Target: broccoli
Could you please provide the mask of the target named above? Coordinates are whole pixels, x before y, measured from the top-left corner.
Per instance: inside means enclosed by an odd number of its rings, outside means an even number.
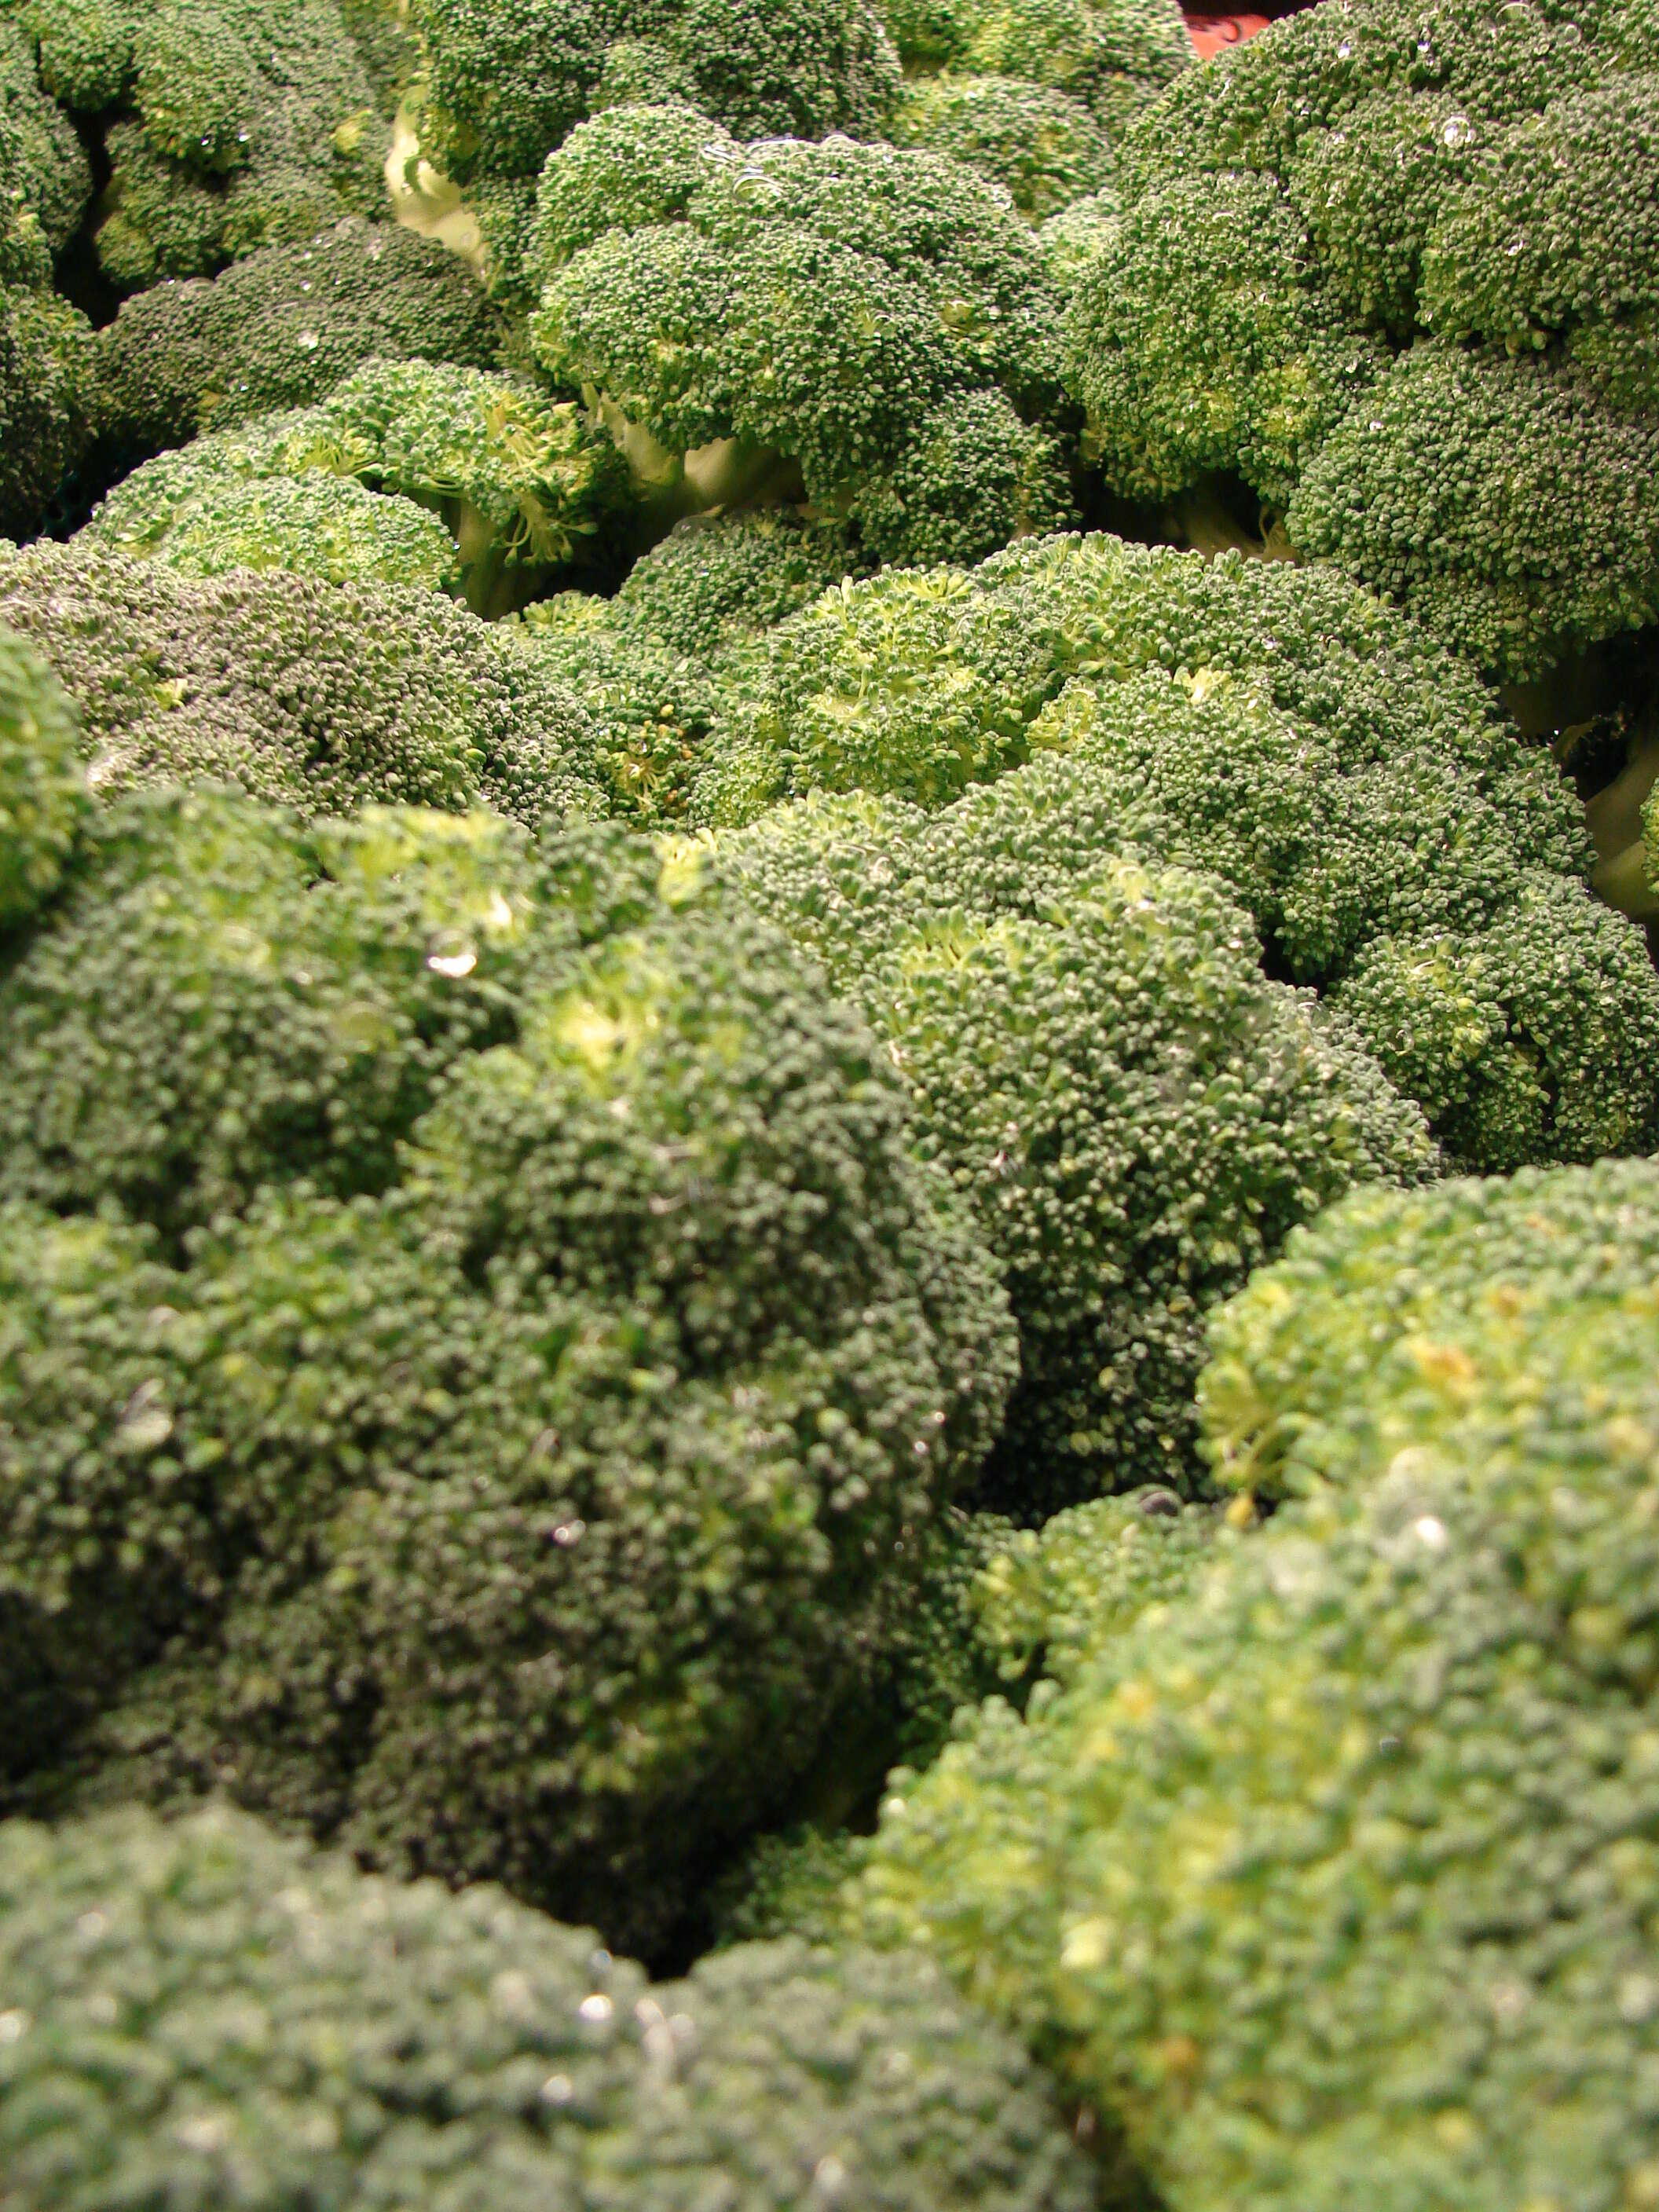
[[[0,532],[21,534],[39,526],[63,484],[82,459],[93,427],[94,336],[85,316],[52,289],[52,252],[63,246],[89,184],[83,157],[71,134],[64,145],[55,112],[41,93],[30,57],[15,24],[0,15]]]
[[[885,18],[906,68],[920,76],[941,69],[970,77],[988,76],[1021,79],[1069,95],[1090,108],[1109,135],[1115,137],[1134,111],[1192,64],[1193,52],[1180,10],[1165,0],[886,0]]]
[[[1461,1164],[1488,1169],[1644,1149],[1655,1140],[1659,994],[1640,934],[1588,896],[1589,859],[1574,795],[1542,750],[1525,744],[1472,674],[1399,613],[1328,570],[1146,550],[1103,537],[1013,548],[975,569],[887,574],[828,595],[769,634],[767,666],[702,748],[690,818],[719,827],[750,820],[776,799],[819,790],[884,793],[996,826],[981,874],[994,893],[1068,897],[1098,863],[1136,851],[1218,876],[1246,908],[1263,939],[1267,973],[1320,991],[1334,1028],[1357,1034]],[[973,786],[1019,769],[1017,793],[974,796]]]
[[[210,7],[169,0],[149,9],[123,0],[27,0],[27,23],[38,44],[43,82],[68,107],[106,118],[105,145],[112,168],[95,240],[104,274],[125,291],[167,277],[204,275],[261,246],[304,240],[342,216],[375,214],[383,193],[380,169],[390,137],[336,0],[214,0]]]
[[[1009,2038],[962,2004],[925,1957],[750,1944],[664,1984],[598,1947],[591,1932],[550,1921],[495,1891],[390,1882],[274,1836],[248,1818],[217,1807],[169,1826],[130,1810],[52,1830],[18,1821],[0,1829],[0,2152],[9,2197],[38,2212],[70,2212],[93,2201],[306,2205],[352,2212],[396,2203],[540,2211],[553,2204],[693,2206],[854,2202],[876,2212],[1082,2212],[1095,2201],[1086,2160],[1068,2140],[1036,2072]]]
[[[39,653],[13,633],[0,628],[0,940],[26,921],[55,890],[72,851],[88,804],[85,779],[80,761],[81,729],[76,711]]]
[[[1504,681],[1534,681],[1600,641],[1652,622],[1659,607],[1659,520],[1650,489],[1659,456],[1652,325],[1659,303],[1659,243],[1646,188],[1659,113],[1659,47],[1650,9],[1441,0],[1426,15],[1400,0],[1346,0],[1287,20],[1178,81],[1133,120],[1123,144],[1121,221],[1101,240],[1067,302],[1068,377],[1089,417],[1089,447],[1114,489],[1135,499],[1203,495],[1237,478],[1258,498],[1267,544],[1334,561],[1399,597],[1437,635]]]
[[[869,0],[413,0],[410,17],[422,41],[425,82],[416,105],[422,153],[439,171],[459,182],[536,179],[547,157],[592,109],[643,99],[683,99],[744,137],[821,137],[837,130],[868,134],[880,121],[898,87],[898,61]]]
[[[213,776],[309,815],[348,811],[368,800],[401,801],[459,811],[480,800],[532,827],[549,811],[604,811],[598,735],[586,710],[503,629],[488,625],[432,591],[357,583],[342,587],[279,572],[198,579],[82,545],[43,544],[0,555],[0,616],[37,646],[81,712],[89,781],[105,797],[135,785]]]
[[[1116,191],[1109,185],[1076,200],[1039,225],[1039,243],[1048,276],[1063,300],[1068,299],[1095,252],[1106,242],[1121,210]]]
[[[5,1403],[4,1604],[21,1672],[7,1700],[55,1720],[63,1747],[31,1784],[42,1802],[185,1794],[214,1784],[398,1868],[495,1876],[648,1942],[671,1926],[708,1856],[755,1824],[812,1759],[834,1706],[880,1659],[923,1525],[985,1453],[1012,1376],[1013,1338],[989,1264],[943,1177],[912,1159],[900,1085],[866,1031],[712,874],[609,830],[576,830],[534,846],[498,818],[376,812],[307,830],[248,799],[211,792],[137,795],[89,830],[73,887],[5,980],[8,1253],[40,1291],[14,1317]],[[88,1312],[83,1258],[53,1259],[63,1215],[112,1207],[159,1235],[165,1294],[135,1253],[130,1296],[106,1268]],[[149,1363],[134,1395],[107,1390],[134,1361]]]
[[[1639,2205],[1652,2171],[1654,1821],[1652,1591],[1659,1565],[1650,1285],[1659,1174],[1649,1162],[1525,1176],[1514,1183],[1345,1202],[1218,1322],[1217,1443],[1248,1449],[1269,1488],[1320,1484],[1253,1533],[1229,1533],[1191,1583],[1107,1637],[1020,1721],[993,1705],[885,1814],[860,1888],[862,1930],[913,1938],[1058,2066],[1182,2212],[1249,2205],[1331,2212],[1386,2195],[1401,2208]]]
[[[580,410],[496,374],[419,360],[370,362],[314,406],[255,420],[151,460],[116,489],[95,513],[86,534],[110,550],[139,558],[157,557],[189,574],[210,574],[237,566],[441,586],[458,574],[475,611],[501,611],[537,590],[591,540],[606,509],[627,501],[628,472],[611,441],[584,422]]]
[[[372,359],[445,362],[481,370],[495,364],[501,337],[495,311],[459,259],[403,228],[346,218],[304,243],[266,247],[234,264],[215,279],[165,282],[130,297],[97,340],[98,413],[100,438],[127,466],[202,432],[234,427],[260,415],[319,400]]]
[[[832,141],[742,145],[689,108],[622,109],[580,126],[546,164],[531,257],[543,289],[532,333],[539,364],[556,386],[582,391],[604,415],[638,471],[690,508],[805,495],[822,519],[850,525],[875,561],[985,553],[1018,532],[1057,527],[1072,510],[1058,443],[1042,419],[1056,407],[1057,314],[1031,235],[1002,196],[943,156]]]
[[[804,944],[867,1009],[911,1090],[922,1155],[939,1160],[971,1202],[1005,1275],[1021,1336],[1021,1385],[980,1497],[1025,1522],[1102,1488],[1194,1480],[1191,1394],[1202,1357],[1203,1314],[1310,1212],[1357,1180],[1419,1180],[1437,1164],[1423,1122],[1365,1054],[1293,992],[1264,979],[1249,921],[1214,884],[1186,870],[1145,862],[1109,831],[1081,847],[1073,822],[1060,826],[1066,857],[1049,876],[1030,848],[1041,846],[1045,805],[1017,775],[928,820],[890,804],[877,835],[854,813],[850,851],[834,854],[834,816],[805,805],[775,811],[728,848],[751,897],[786,927],[805,913]],[[839,942],[818,921],[845,874],[872,887]]]
[[[1066,94],[1015,77],[946,75],[920,78],[908,90],[891,126],[895,143],[934,149],[1007,190],[1020,213],[1039,223],[1075,201],[1108,185],[1115,170],[1115,160],[1102,129],[1084,103]]]

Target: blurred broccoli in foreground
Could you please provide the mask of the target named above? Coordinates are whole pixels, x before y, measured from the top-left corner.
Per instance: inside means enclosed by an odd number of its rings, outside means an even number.
[[[39,1802],[189,1794],[214,1785],[396,1868],[495,1877],[645,1942],[661,1939],[709,1855],[763,1818],[814,1757],[830,1713],[882,1659],[924,1528],[989,1447],[1013,1371],[1012,1333],[988,1262],[943,1176],[912,1158],[902,1090],[867,1031],[714,876],[605,829],[526,840],[499,818],[377,811],[311,828],[228,793],[166,792],[125,799],[88,827],[73,884],[0,988],[9,1266],[20,1286],[0,1376],[0,1601],[9,1709]]]
[[[1402,2208],[1640,2205],[1652,2172],[1652,2081],[1659,2029],[1650,1932],[1658,1901],[1652,1596],[1659,1560],[1651,1297],[1639,1261],[1659,1232],[1659,1169],[1635,1163],[1340,1206],[1218,1321],[1224,1360],[1245,1359],[1279,1437],[1285,1473],[1309,1437],[1324,1486],[1250,1534],[1224,1533],[1183,1595],[1177,1586],[1033,1697],[1024,1722],[994,1701],[886,1811],[863,1878],[855,1926],[888,1940],[916,1941],[1058,2069],[1181,2212],[1340,2212],[1374,2196],[1379,2173]],[[1212,1401],[1222,1443],[1237,1432],[1233,1386]]]
[[[40,2212],[69,2212],[97,2198],[359,2207],[489,2202],[501,2212],[604,2202],[688,2212],[714,2203],[854,2202],[873,2212],[1082,2212],[1093,2201],[1087,2170],[1018,2048],[957,2000],[927,1960],[751,1945],[663,1984],[597,1947],[591,1932],[549,1921],[487,1888],[450,1896],[432,1882],[401,1887],[273,1837],[248,1819],[216,1808],[169,1826],[131,1811],[51,1831],[19,1822],[0,1829],[0,1958],[8,2002],[0,2062],[0,2148],[8,2194]]]

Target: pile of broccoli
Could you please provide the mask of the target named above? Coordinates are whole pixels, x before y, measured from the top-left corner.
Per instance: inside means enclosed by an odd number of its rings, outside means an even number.
[[[1659,220],[1656,0],[1320,0],[1206,62],[1171,0],[0,0],[0,2212],[1655,2212],[1659,2206]]]

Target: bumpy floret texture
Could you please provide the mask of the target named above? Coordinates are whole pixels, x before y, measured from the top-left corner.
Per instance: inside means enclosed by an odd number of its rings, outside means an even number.
[[[137,289],[165,277],[204,275],[264,246],[306,240],[347,214],[374,215],[384,194],[380,169],[390,137],[361,59],[334,0],[216,0],[209,7],[173,0],[155,8],[110,0],[89,11],[77,0],[29,0],[27,14],[46,84],[68,107],[111,116],[106,142],[113,172],[96,243],[103,270],[122,289]]]
[[[15,1315],[5,1413],[4,1598],[15,1706],[82,1731],[37,1785],[105,1796],[186,1792],[215,1784],[394,1865],[504,1879],[652,1938],[673,1919],[699,1858],[756,1820],[801,1771],[835,1703],[879,1657],[910,1542],[991,1441],[1012,1371],[1013,1339],[988,1263],[941,1179],[911,1158],[901,1088],[867,1033],[739,902],[689,863],[595,830],[526,846],[500,818],[377,812],[308,831],[248,800],[201,792],[128,799],[91,830],[75,889],[9,975],[0,1016],[15,1060],[12,1264],[43,1288]],[[60,1217],[113,1202],[159,1232],[172,1272],[160,1297],[147,1247],[83,1297],[90,1223]]]
[[[1080,2212],[1091,2201],[1086,2167],[1048,2107],[1035,2069],[1000,2032],[961,2004],[928,1960],[753,1944],[663,1984],[599,1948],[591,1932],[550,1921],[487,1887],[451,1896],[433,1882],[399,1886],[278,1838],[249,1819],[216,1808],[168,1826],[131,1811],[52,1831],[18,1822],[0,1832],[9,2035],[0,2058],[1,2203],[66,2212],[99,2197],[353,2211],[398,2203],[530,2208],[631,2202],[688,2212],[713,2202],[786,2203],[835,2192],[881,2212],[980,2206],[1012,2212]]]
[[[1002,893],[1065,898],[1101,856],[1137,850],[1218,876],[1248,909],[1266,944],[1270,971],[1321,991],[1461,1161],[1488,1168],[1644,1149],[1652,1141],[1659,1000],[1640,933],[1591,901],[1576,800],[1545,756],[1497,717],[1484,687],[1413,623],[1329,570],[1149,551],[1099,537],[1012,549],[977,568],[885,574],[828,595],[769,635],[768,667],[703,750],[691,813],[716,825],[750,820],[777,798],[821,791],[890,794],[934,809],[1016,769],[1018,790],[984,810],[1000,842],[984,872]],[[807,888],[814,931],[857,921],[870,886],[836,881],[832,896]]]
[[[347,811],[366,801],[398,801],[459,811],[479,801],[533,826],[549,811],[603,811],[597,735],[586,709],[504,630],[428,590],[358,583],[341,586],[281,571],[199,579],[82,545],[43,544],[0,556],[0,614],[41,650],[81,712],[90,781],[105,796],[137,785],[210,776],[308,814]]]
[[[1242,477],[1301,553],[1334,559],[1401,597],[1438,635],[1502,678],[1529,682],[1594,642],[1651,622],[1659,598],[1659,527],[1644,492],[1655,464],[1654,317],[1659,304],[1659,239],[1650,209],[1658,43],[1652,9],[1447,0],[1425,13],[1397,0],[1349,0],[1283,22],[1174,85],[1132,125],[1124,150],[1125,214],[1076,287],[1068,322],[1069,371],[1109,483],[1139,498],[1191,489],[1213,473]]]
[[[482,370],[494,364],[501,337],[497,318],[482,288],[459,258],[405,228],[346,218],[303,243],[267,247],[234,264],[216,278],[164,282],[128,299],[97,341],[100,434],[117,453],[135,462],[163,447],[182,445],[198,433],[232,427],[270,411],[319,400],[372,359],[446,362]]]
[[[1048,873],[1033,848],[1024,775],[1011,776],[932,819],[889,803],[877,827],[852,808],[847,848],[835,854],[836,811],[798,805],[766,817],[731,852],[754,897],[786,926],[804,916],[803,941],[869,1009],[913,1091],[921,1151],[942,1162],[972,1202],[1004,1273],[1021,1333],[1022,1382],[985,1495],[1027,1521],[1075,1497],[1138,1481],[1193,1480],[1192,1388],[1202,1358],[1203,1313],[1323,1200],[1358,1179],[1415,1179],[1434,1170],[1435,1153],[1420,1118],[1368,1058],[1293,992],[1264,979],[1249,920],[1210,879],[1143,860],[1109,831],[1085,846],[1064,825],[1058,867]],[[848,877],[865,886],[855,908],[840,890]],[[845,933],[823,928],[824,909],[840,908]]]
[[[1108,140],[1088,107],[1068,94],[1012,76],[946,75],[919,80],[909,87],[890,129],[896,143],[933,148],[1007,190],[1021,213],[1036,223],[1108,183],[1115,166]]]
[[[476,176],[533,179],[575,125],[594,109],[643,100],[684,99],[744,137],[821,137],[836,130],[874,136],[898,86],[898,63],[876,9],[862,0],[416,0],[411,14],[425,56],[425,87],[419,115],[422,150],[442,172],[465,183]]]
[[[81,757],[81,731],[76,711],[48,666],[33,647],[9,630],[0,629],[0,938],[19,927],[55,890],[73,848],[88,801]]]
[[[543,288],[532,331],[538,358],[555,383],[588,393],[640,466],[674,477],[704,507],[731,501],[765,477],[868,536],[874,558],[926,557],[937,542],[987,552],[1019,528],[1050,527],[1070,505],[1053,436],[1039,419],[1056,404],[1057,313],[1033,238],[1003,195],[945,156],[832,139],[819,146],[785,142],[744,146],[683,106],[617,111],[578,129],[546,167],[530,258]]]
[[[1640,2202],[1651,2169],[1656,2034],[1650,1934],[1656,1904],[1653,1618],[1656,1445],[1650,1287],[1601,1249],[1610,1240],[1651,1249],[1659,1181],[1646,1163],[1400,1200],[1391,1215],[1340,1209],[1310,1243],[1330,1264],[1270,1270],[1243,1299],[1269,1329],[1255,1340],[1283,1438],[1323,1440],[1324,1487],[1253,1534],[1231,1536],[1185,1596],[1157,1604],[1017,1718],[994,1705],[887,1814],[865,1881],[865,1927],[913,1936],[1052,2058],[1182,2212],[1248,2204],[1328,2212],[1365,2200],[1382,2172],[1400,2206],[1555,2204],[1578,2211]],[[1363,1321],[1352,1326],[1339,1250],[1346,1221]],[[1590,1292],[1583,1306],[1555,1297],[1560,1271]]]
[[[1607,1162],[1574,1171],[1523,1170],[1510,1180],[1459,1179],[1406,1199],[1375,1191],[1354,1195],[1295,1237],[1284,1256],[1217,1317],[1201,1398],[1206,1453],[1222,1484],[1273,1500],[1370,1480],[1404,1447],[1435,1441],[1483,1402],[1524,1390],[1540,1362],[1588,1387],[1600,1376],[1610,1344],[1630,1341],[1654,1314],[1659,1214],[1650,1162]]]
[[[588,427],[579,409],[497,374],[421,360],[374,361],[361,368],[313,408],[285,411],[209,435],[143,465],[101,504],[87,531],[93,542],[135,558],[159,558],[191,574],[216,574],[233,566],[285,567],[304,574],[443,585],[459,570],[470,603],[481,613],[534,590],[554,571],[571,562],[628,492],[627,469],[611,439]],[[315,478],[347,480],[339,493]]]

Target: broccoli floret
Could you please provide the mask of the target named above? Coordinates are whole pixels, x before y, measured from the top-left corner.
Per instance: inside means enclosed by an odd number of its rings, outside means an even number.
[[[1214,1407],[1222,1440],[1255,1451],[1267,1486],[1323,1486],[1219,1548],[1193,1586],[1097,1644],[1060,1690],[1034,1699],[1024,1723],[994,1705],[887,1809],[859,1892],[865,1930],[912,1937],[1055,2063],[1142,2162],[1166,2202],[1201,2212],[1244,2205],[1329,2212],[1367,2200],[1382,2172],[1402,2206],[1638,2203],[1651,2165],[1652,1918],[1655,1912],[1652,1590],[1659,1564],[1650,1288],[1659,1176],[1646,1162],[1341,1206],[1250,1289],[1218,1330],[1238,1370]]]
[[[746,645],[854,572],[859,563],[844,532],[787,509],[759,510],[689,518],[635,562],[616,597],[613,613],[629,629],[658,637],[672,650],[707,662]]]
[[[479,285],[454,255],[401,228],[348,218],[301,244],[266,248],[235,263],[215,279],[166,282],[130,298],[98,338],[99,426],[103,441],[129,465],[194,435],[322,398],[371,359],[441,361],[482,370],[494,364],[501,338],[498,319]]]
[[[0,173],[5,212],[11,223],[31,216],[46,246],[52,254],[62,251],[76,232],[93,192],[88,160],[71,125],[45,92],[36,65],[35,27],[31,15],[21,21],[9,10],[0,15]],[[49,69],[46,76],[46,90],[56,90]]]
[[[1115,165],[1104,132],[1085,104],[1066,94],[1010,76],[963,76],[949,73],[918,80],[908,88],[890,130],[895,143],[933,149],[1006,189],[1021,214],[1039,223],[1071,203],[1106,185]]]
[[[552,403],[532,388],[482,371],[417,360],[368,362],[316,405],[215,434],[148,463],[109,495],[87,529],[90,540],[134,558],[159,558],[192,574],[215,574],[235,564],[442,586],[458,570],[475,611],[498,611],[535,591],[591,541],[606,509],[627,500],[628,472],[613,444],[571,404]],[[349,479],[337,487],[313,478]]]
[[[335,586],[278,571],[200,580],[82,546],[42,545],[0,556],[0,617],[34,641],[80,710],[91,783],[106,797],[131,786],[210,775],[313,816],[383,799],[459,811],[480,800],[533,827],[548,811],[602,811],[597,733],[586,712],[505,629],[486,624],[437,593],[392,586]]]
[[[1088,2167],[1053,2111],[1040,2076],[1010,2039],[960,2002],[926,1957],[749,1944],[667,1984],[489,1887],[451,1896],[433,1881],[402,1886],[276,1838],[248,1818],[216,1808],[168,1826],[131,1809],[52,1830],[18,1821],[0,1829],[0,1960],[8,1996],[0,2147],[9,2186],[40,2212],[67,2212],[93,2197],[327,2205],[334,2212],[489,2201],[502,2212],[605,2202],[691,2212],[694,2206],[839,2200],[914,2212],[1085,2212],[1094,2198]]]
[[[912,1159],[901,1087],[867,1032],[713,874],[605,830],[526,842],[500,819],[376,812],[307,830],[245,799],[198,792],[130,799],[89,832],[75,890],[23,952],[0,994],[0,1030],[15,1056],[7,1194],[64,1210],[120,1205],[164,1233],[171,1278],[93,1317],[109,1371],[149,1361],[137,1401],[87,1395],[74,1287],[52,1291],[52,1213],[13,1219],[17,1261],[46,1285],[19,1320],[6,1407],[5,1603],[21,1656],[17,1699],[82,1728],[31,1785],[46,1802],[185,1793],[216,1784],[397,1867],[497,1876],[653,1940],[678,1916],[701,1863],[784,1798],[850,1687],[879,1666],[923,1527],[989,1446],[1013,1372],[1013,1336],[991,1268],[943,1177]],[[107,1610],[106,1632],[73,1635],[86,1607]],[[52,1640],[28,1635],[36,1608],[53,1609]]]
[[[1339,1027],[1356,1031],[1462,1164],[1489,1168],[1645,1148],[1654,1139],[1659,994],[1640,935],[1588,897],[1589,854],[1573,793],[1547,756],[1498,719],[1485,689],[1410,621],[1331,571],[1144,550],[1103,537],[1014,549],[974,570],[887,574],[831,593],[773,631],[743,710],[727,709],[698,763],[690,818],[718,827],[751,818],[775,799],[817,789],[890,793],[934,809],[1013,768],[1022,771],[985,878],[999,887],[1067,897],[1102,854],[1136,849],[1218,876],[1249,910],[1266,944],[1269,971],[1323,993]],[[813,902],[812,928],[822,935],[825,898],[796,884]]]
[[[1659,308],[1659,241],[1645,191],[1658,110],[1650,11],[1445,0],[1425,14],[1401,0],[1358,0],[1283,21],[1178,82],[1134,120],[1124,145],[1122,217],[1080,276],[1068,304],[1068,372],[1109,486],[1136,499],[1201,490],[1208,476],[1238,478],[1266,504],[1261,524],[1268,545],[1334,561],[1401,599],[1433,632],[1504,680],[1530,682],[1597,641],[1652,622],[1656,604],[1653,318]]]
[[[1121,212],[1121,201],[1115,187],[1109,186],[1074,201],[1040,225],[1039,243],[1048,276],[1063,300],[1070,299],[1094,254],[1107,244]]]
[[[804,1825],[759,1838],[714,1885],[705,1902],[713,1948],[717,1953],[734,1945],[794,1938],[816,1945],[834,1946],[844,1938],[846,1887],[862,1865],[869,1839],[848,1829],[828,1831]]]
[[[1332,430],[1297,483],[1284,520],[1293,542],[1310,554],[1335,561],[1395,594],[1436,635],[1480,665],[1520,679],[1542,675],[1578,644],[1647,625],[1659,617],[1659,414],[1630,417],[1607,408],[1580,371],[1549,360],[1488,358],[1435,342],[1407,350]]]
[[[1071,95],[1089,106],[1109,132],[1115,135],[1136,108],[1192,64],[1193,51],[1180,10],[1167,0],[890,0],[884,14],[905,64],[920,74],[941,66],[963,74],[1015,77]]]
[[[39,653],[11,632],[0,628],[0,939],[27,921],[58,886],[87,811],[88,793],[80,757],[81,728],[75,708]]]
[[[822,858],[830,825],[819,810],[786,808],[723,847],[755,900],[786,927],[805,908],[806,945],[869,1012],[912,1091],[921,1146],[970,1199],[1005,1275],[1021,1333],[1022,1383],[981,1497],[1025,1521],[1103,1487],[1194,1478],[1191,1389],[1202,1359],[1203,1314],[1316,1206],[1358,1179],[1419,1180],[1437,1165],[1426,1130],[1364,1052],[1328,1030],[1309,1002],[1261,975],[1259,948],[1245,916],[1205,878],[1139,860],[1129,833],[1075,842],[1073,824],[1054,822],[1065,855],[1052,874],[1030,863],[1051,793],[1030,793],[1027,772],[927,818],[889,810],[883,863],[872,866],[870,824],[854,820],[855,856]],[[845,949],[821,919],[848,873],[885,888],[860,905]]]
[[[584,391],[602,410],[638,471],[692,507],[805,494],[819,513],[869,535],[875,558],[906,557],[937,537],[985,552],[1019,527],[1044,526],[1070,505],[1052,441],[1037,419],[1054,405],[1055,310],[1031,235],[1001,195],[945,157],[833,139],[820,147],[785,142],[744,147],[683,108],[617,111],[581,126],[550,160],[544,177],[532,258],[544,286],[532,331],[539,362],[557,385]],[[929,520],[941,465],[963,471],[939,525]]]
[[[898,87],[898,63],[875,9],[865,0],[415,0],[410,16],[422,40],[426,74],[417,117],[422,152],[441,172],[465,185],[478,178],[534,179],[550,154],[592,110],[643,98],[685,100],[742,136],[819,137],[836,130],[869,135],[881,121]]]

